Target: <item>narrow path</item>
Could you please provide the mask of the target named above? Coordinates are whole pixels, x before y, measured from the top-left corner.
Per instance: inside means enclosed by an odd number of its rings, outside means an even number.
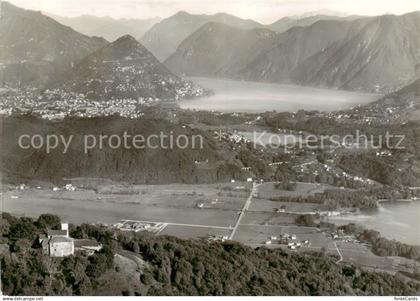
[[[297,225],[283,224],[240,224],[243,226],[261,227],[272,228],[296,228],[312,230],[317,232],[321,232],[321,230],[319,228],[306,226]],[[252,210],[249,212],[263,212],[261,211],[252,211]]]
[[[229,238],[231,240],[232,240],[236,232],[245,213],[249,208],[253,195],[257,192],[257,188],[258,186],[254,181],[253,186],[253,187],[249,196],[242,209],[235,225],[233,229]]]
[[[114,255],[119,255],[123,257],[125,257],[133,261],[136,265],[138,270],[140,271],[144,269],[145,264],[143,260],[137,256],[137,255],[125,250],[120,250]]]
[[[334,244],[334,245],[338,254],[339,254],[340,258],[336,263],[337,264],[341,262],[342,260],[343,262],[343,257],[335,241]]]
[[[209,228],[220,229],[229,230],[233,228],[231,227],[217,226],[209,225],[191,224],[176,223],[164,222],[153,221],[133,220],[121,220],[124,222],[133,222],[150,223],[154,223],[170,225],[179,226],[192,227],[205,228]]]

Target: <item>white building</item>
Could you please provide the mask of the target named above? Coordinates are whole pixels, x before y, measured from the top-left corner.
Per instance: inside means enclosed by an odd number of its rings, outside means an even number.
[[[50,230],[47,232],[47,236],[41,236],[38,241],[41,243],[43,248],[44,254],[47,254],[52,257],[64,257],[69,256],[74,254],[74,239],[69,236],[68,228],[68,224],[64,223],[61,226],[61,230]]]
[[[73,238],[60,236],[56,236],[58,237],[54,237],[49,240],[49,255],[52,257],[63,257],[70,256],[74,254],[74,242]]]

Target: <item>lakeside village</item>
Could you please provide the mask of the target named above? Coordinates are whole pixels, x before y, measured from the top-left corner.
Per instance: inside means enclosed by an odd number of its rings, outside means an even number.
[[[110,99],[106,101],[97,101],[86,98],[84,94],[79,93],[48,90],[42,96],[38,96],[34,91],[27,90],[18,92],[9,90],[10,93],[3,93],[0,103],[0,115],[10,116],[14,114],[32,114],[48,120],[60,120],[68,116],[87,118],[101,116],[111,116],[117,114],[123,117],[133,119],[142,117],[144,113],[139,109],[143,106],[150,106],[159,102],[161,99],[145,98],[133,99],[129,98],[117,99]],[[59,92],[60,97],[57,96]]]
[[[135,119],[144,116],[141,108],[162,104],[162,99],[149,97],[150,98],[140,97],[138,99],[130,98],[111,98],[107,100],[93,100],[87,97],[82,93],[64,91],[60,89],[47,89],[40,94],[35,88],[31,89],[22,89],[2,88],[0,91],[0,115],[10,116],[16,114],[32,114],[48,120],[60,120],[69,116],[84,118],[118,115],[126,118]],[[397,121],[405,123],[407,112],[415,109],[415,105],[413,101],[407,102],[384,105],[376,102],[368,106],[363,106],[359,105],[348,110],[331,112],[311,112],[317,116],[344,122],[354,122],[357,124],[371,125],[386,124],[392,123]],[[185,95],[185,91],[180,90],[175,98],[180,99]],[[176,107],[176,104],[172,101],[165,101],[165,106]],[[217,115],[229,114],[236,117],[239,113],[224,113],[212,112]],[[299,118],[299,112],[290,113],[292,118]],[[203,96],[205,92],[199,91],[197,96]]]

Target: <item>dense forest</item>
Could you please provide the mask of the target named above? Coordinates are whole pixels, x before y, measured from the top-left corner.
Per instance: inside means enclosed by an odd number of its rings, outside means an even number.
[[[351,265],[335,264],[337,258],[328,256],[324,253],[295,253],[278,249],[274,250],[263,248],[253,249],[234,242],[214,242],[210,243],[205,240],[186,240],[165,236],[155,236],[145,233],[130,233],[116,231],[106,227],[89,225],[71,226],[70,233],[73,238],[93,238],[105,245],[101,251],[89,256],[77,253],[73,256],[65,258],[51,258],[43,256],[36,239],[37,235],[58,225],[59,219],[50,215],[44,215],[35,220],[28,218],[18,218],[3,213],[1,257],[3,292],[8,295],[102,295],[106,294],[125,295],[417,295],[420,291],[420,285],[402,280],[395,276],[367,271]],[[139,269],[138,278],[134,278],[115,264],[115,254],[131,254],[143,262],[143,268]]]
[[[226,182],[233,178],[245,180],[248,174],[242,171],[243,164],[238,160],[230,160],[237,152],[225,147],[225,143],[216,141],[210,133],[173,124],[167,120],[155,118],[154,115],[136,120],[115,116],[90,118],[86,119],[69,117],[59,121],[47,121],[32,115],[17,115],[3,120],[4,136],[2,137],[4,145],[1,156],[1,164],[4,171],[3,180],[10,183],[26,183],[34,179],[57,183],[66,177],[98,177],[109,178],[119,181],[129,181],[134,183],[155,184],[161,184],[177,182],[194,184],[199,183]],[[87,136],[114,135],[122,137],[125,132],[131,136],[141,135],[147,138],[162,134],[177,137],[187,137],[190,144],[188,148],[178,147],[168,147],[168,139],[163,143],[165,147],[132,147],[130,142],[128,147],[122,146],[113,149],[108,143],[85,151],[85,140]],[[67,139],[74,137],[68,149],[64,152],[64,146],[60,145],[53,150],[47,151],[45,146],[38,148],[24,149],[19,146],[19,138],[23,135],[40,135],[44,137],[48,135],[61,135]],[[194,162],[208,160],[208,168],[204,169]],[[193,138],[197,142],[193,148]],[[158,138],[152,143],[157,144]]]

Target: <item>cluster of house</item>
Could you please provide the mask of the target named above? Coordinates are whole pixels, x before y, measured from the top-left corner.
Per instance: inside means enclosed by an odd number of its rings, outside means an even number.
[[[47,90],[43,96],[38,96],[34,91],[18,91],[5,95],[0,103],[0,115],[11,115],[15,113],[27,113],[31,112],[40,115],[43,119],[54,120],[62,119],[67,116],[89,117],[100,116],[110,116],[117,114],[129,118],[138,118],[145,115],[137,111],[138,105],[146,105],[153,101],[141,98],[137,99],[110,99],[106,101],[93,101],[84,97],[84,95],[79,93],[67,92],[60,90]]]
[[[246,178],[246,182],[249,183],[253,183],[254,179],[253,181],[253,178],[248,177],[250,178]],[[237,182],[236,181],[235,179],[231,179],[231,182],[232,184]],[[246,168],[247,169],[241,168],[244,170],[250,170]],[[263,181],[262,179],[261,181]]]
[[[346,235],[343,230],[339,229],[340,230],[329,232],[327,232],[327,235],[330,235],[333,240],[335,240],[352,243],[357,243],[359,242],[354,235]]]
[[[229,238],[229,237],[225,235],[210,235],[207,240],[209,242],[215,242],[217,241],[224,242],[230,239]]]
[[[76,187],[71,184],[66,184],[62,189],[69,191],[75,191],[76,189]],[[61,189],[60,187],[56,187],[56,186],[51,189],[54,191],[60,191]]]
[[[292,235],[287,234],[283,234],[278,237],[276,236],[272,236],[268,238],[265,242],[266,245],[279,244],[283,245],[287,245],[290,249],[295,249],[304,246],[309,246],[311,241],[307,240],[298,241],[296,235],[292,234]]]
[[[77,251],[83,252],[87,254],[87,255],[91,255],[101,250],[103,246],[95,240],[91,239],[75,239],[70,237],[69,234],[68,223],[63,223],[60,230],[48,230],[46,235],[44,234],[39,236],[38,240],[41,245],[43,250],[43,254],[52,257],[65,257],[73,255]]]
[[[24,190],[28,188],[29,187],[25,184],[19,184],[19,185],[15,187],[15,190]]]
[[[376,156],[384,157],[385,156],[392,156],[392,153],[390,151],[386,150],[384,151],[380,151],[376,152]]]
[[[161,101],[159,98],[145,97],[132,98],[130,97],[114,97],[101,101],[92,100],[82,93],[66,91],[61,89],[47,89],[41,95],[34,89],[15,89],[3,94],[0,103],[0,115],[24,114],[29,113],[40,115],[42,119],[55,120],[59,120],[69,116],[83,117],[110,116],[117,114],[124,117],[134,119],[144,116],[144,113],[140,112],[139,107],[143,106],[147,107]],[[185,81],[181,84],[175,87],[176,91],[175,100],[182,99],[189,96],[203,96],[209,92],[191,82]],[[143,87],[136,87],[129,83],[123,82],[116,87],[116,91],[135,91]],[[166,81],[161,81],[162,86],[166,86]],[[131,66],[122,68],[133,68]]]
[[[72,184],[66,184],[65,186],[61,187],[54,186],[52,189],[54,191],[66,190],[69,191],[75,191],[77,188]],[[26,190],[31,188],[31,187],[25,184],[20,184],[15,187],[15,190]],[[41,186],[37,186],[36,189],[41,189]]]
[[[346,123],[349,120],[362,124],[373,125],[377,125],[385,122],[389,123],[390,122],[401,118],[400,110],[405,107],[398,106],[388,107],[384,107],[380,104],[376,104],[369,107],[356,107],[346,113],[335,113],[337,112],[328,113],[325,117],[336,120],[341,120]]]
[[[280,208],[276,208],[274,209],[276,213],[285,213],[286,211],[286,207],[287,209],[286,205],[281,205]]]
[[[305,170],[301,169],[300,171],[302,172],[306,172],[307,171],[312,172],[314,176],[317,176],[322,174],[326,174],[331,175],[336,178],[342,179],[344,180],[357,182],[361,185],[369,185],[367,186],[374,184],[374,181],[370,180],[370,179],[359,176],[355,176],[346,172],[335,166],[333,166],[326,164],[321,164],[317,161],[313,161],[308,163]],[[308,165],[311,165],[310,170],[308,169]],[[333,161],[328,162],[333,164]],[[300,170],[296,170],[294,171],[298,171]]]

